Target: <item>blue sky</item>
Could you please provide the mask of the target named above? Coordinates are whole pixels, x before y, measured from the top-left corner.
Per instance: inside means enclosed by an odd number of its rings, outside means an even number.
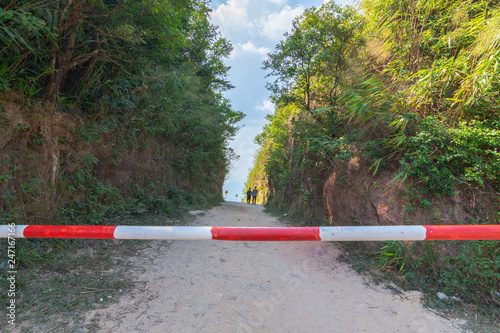
[[[223,191],[228,190],[227,200],[235,201],[237,193],[239,200],[250,169],[253,163],[258,147],[253,141],[254,137],[261,132],[266,121],[265,116],[273,111],[274,107],[269,99],[269,93],[265,87],[267,81],[271,81],[271,78],[265,78],[266,73],[261,69],[263,60],[267,57],[267,53],[271,52],[283,37],[284,33],[290,30],[293,19],[299,15],[307,8],[320,6],[323,0],[232,0],[224,1],[216,0],[211,2],[212,14],[212,23],[219,27],[220,34],[231,42],[234,48],[230,58],[226,60],[226,64],[231,67],[228,80],[236,87],[224,94],[230,99],[234,109],[244,112],[246,116],[244,120],[238,124],[241,128],[235,138],[230,145],[241,158],[233,162],[230,172],[224,185]],[[353,1],[336,1],[337,4],[348,3]]]

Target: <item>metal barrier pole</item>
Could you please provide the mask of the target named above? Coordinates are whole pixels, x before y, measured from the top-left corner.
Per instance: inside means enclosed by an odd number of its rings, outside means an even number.
[[[217,240],[240,241],[392,241],[404,240],[411,241],[436,240],[500,240],[500,225],[425,225],[403,226],[375,226],[301,227],[234,227],[160,226],[93,226],[71,225],[0,225],[0,238],[62,238],[85,239],[134,239],[157,240]]]

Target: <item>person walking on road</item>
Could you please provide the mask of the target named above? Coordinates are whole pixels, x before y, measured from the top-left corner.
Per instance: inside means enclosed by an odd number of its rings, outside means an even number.
[[[246,194],[247,194],[247,204],[250,204],[251,202],[252,192],[251,188],[249,188]]]
[[[256,200],[258,192],[256,185],[253,190],[252,196],[253,194],[252,203],[253,204],[255,205],[256,204]]]

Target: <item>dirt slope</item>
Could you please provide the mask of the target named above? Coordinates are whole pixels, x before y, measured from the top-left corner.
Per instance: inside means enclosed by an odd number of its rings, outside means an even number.
[[[147,243],[152,246],[141,250],[133,261],[136,271],[132,272],[137,288],[123,296],[119,302],[106,309],[93,311],[87,314],[85,326],[93,322],[98,332],[461,332],[458,321],[449,321],[420,306],[418,293],[395,295],[389,290],[370,283],[337,259],[341,252],[334,244],[319,242],[278,242],[158,241]],[[220,226],[281,226],[275,218],[264,213],[261,206],[227,202],[199,216],[193,225]]]

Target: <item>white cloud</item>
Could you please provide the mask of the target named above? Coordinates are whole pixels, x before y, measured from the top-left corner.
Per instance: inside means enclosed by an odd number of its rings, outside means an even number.
[[[222,4],[218,6],[216,10],[213,11],[211,15],[216,22],[216,24],[222,25],[226,27],[234,26],[237,27],[245,27],[249,25],[247,11],[248,0],[229,0],[226,4]]]
[[[298,16],[302,14],[305,9],[300,3],[297,7],[293,8],[287,5],[282,7],[279,12],[273,12],[265,17],[260,18],[259,26],[260,28],[260,35],[265,38],[278,41],[282,39],[285,32],[291,30],[292,24],[293,19]]]
[[[230,55],[230,58],[233,59],[239,55],[244,54],[255,55],[255,54],[259,55],[262,59],[266,57],[269,52],[271,52],[270,48],[264,47],[257,47],[252,41],[248,41],[248,42],[244,44],[238,43],[235,46],[233,50]]]
[[[287,5],[287,0],[229,0],[224,4],[220,4],[211,14],[214,24],[220,26],[222,33],[234,42],[244,36],[250,36],[264,38],[275,43],[283,38],[283,34],[291,29],[293,19],[302,13],[305,8],[303,5],[299,4],[293,6]]]
[[[256,53],[265,56],[271,51],[269,48],[263,47],[258,47],[254,45],[252,41],[250,41],[244,44],[238,44],[241,48],[244,51],[252,53]]]
[[[257,106],[256,109],[258,110],[272,112],[274,111],[274,104],[269,100],[264,100],[262,104]]]

